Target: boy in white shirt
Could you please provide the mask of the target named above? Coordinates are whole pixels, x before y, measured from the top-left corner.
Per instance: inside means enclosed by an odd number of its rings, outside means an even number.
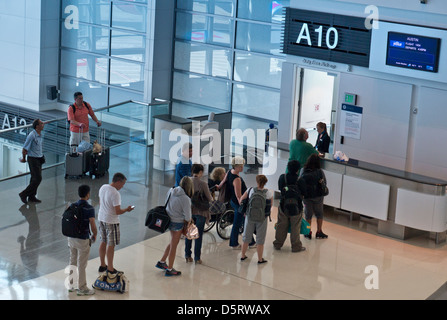
[[[99,248],[99,253],[101,265],[98,271],[101,272],[107,271],[112,274],[118,271],[113,267],[114,249],[120,242],[119,215],[133,210],[132,205],[124,209],[121,208],[121,197],[118,191],[125,185],[127,178],[121,173],[116,173],[113,177],[111,184],[106,184],[101,187],[99,191],[99,196],[100,204],[98,217],[101,242]],[[107,256],[107,266],[105,259]]]

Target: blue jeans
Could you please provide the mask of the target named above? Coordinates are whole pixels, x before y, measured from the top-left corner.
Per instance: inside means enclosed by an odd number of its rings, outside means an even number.
[[[205,225],[206,219],[204,216],[198,215],[192,215],[194,222],[198,229],[199,233],[199,238],[195,240],[194,249],[194,260],[196,261],[200,260],[202,243],[204,227]],[[187,258],[191,257],[192,253],[192,240],[185,239],[185,258]]]
[[[239,231],[242,225],[244,224],[245,218],[239,211],[239,209],[240,205],[233,202],[233,201],[229,201],[234,211],[234,217],[233,224],[230,236],[229,246],[234,247],[239,245],[238,236],[239,238]]]
[[[229,247],[234,247],[239,245],[239,241],[238,240],[240,228],[244,225],[245,220],[245,216],[239,212],[239,209],[240,205],[233,202],[233,201],[229,201],[234,211],[234,217],[233,224],[230,236]],[[252,237],[250,244],[251,245],[255,243],[254,237],[253,239]]]

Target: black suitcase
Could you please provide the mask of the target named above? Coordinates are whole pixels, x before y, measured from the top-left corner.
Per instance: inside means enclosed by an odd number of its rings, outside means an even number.
[[[90,158],[89,171],[91,178],[94,174],[95,178],[104,176],[106,172],[108,172],[109,167],[110,163],[110,149],[105,146],[105,129],[98,128],[98,139],[97,143],[101,146],[101,152],[94,152],[95,148],[94,147]]]
[[[93,153],[91,154],[89,167],[90,171],[89,172],[90,176],[95,176],[95,178],[104,176],[106,172],[108,172],[109,167],[110,163],[110,149],[107,147],[103,147],[103,148],[102,152],[98,153]]]

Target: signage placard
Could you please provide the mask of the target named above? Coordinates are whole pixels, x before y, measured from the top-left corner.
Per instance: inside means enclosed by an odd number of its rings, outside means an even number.
[[[361,129],[363,109],[362,107],[346,104],[342,104],[340,118],[340,135],[343,136],[358,139],[360,139],[361,133]]]
[[[365,27],[365,18],[340,15],[297,9],[289,7],[285,9],[285,16],[283,28],[283,33],[282,52],[287,54],[336,62],[367,67],[369,66],[369,57],[371,41],[371,31]]]

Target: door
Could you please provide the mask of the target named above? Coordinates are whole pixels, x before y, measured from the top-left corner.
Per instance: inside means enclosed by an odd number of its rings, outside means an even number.
[[[334,102],[334,96],[337,74],[330,73],[323,71],[301,68],[297,75],[300,79],[295,82],[299,84],[299,99],[297,107],[298,109],[298,117],[297,128],[305,128],[309,133],[309,139],[306,141],[314,145],[315,145],[318,135],[316,128],[317,122],[322,122],[326,124],[328,133],[331,137],[333,119]]]

